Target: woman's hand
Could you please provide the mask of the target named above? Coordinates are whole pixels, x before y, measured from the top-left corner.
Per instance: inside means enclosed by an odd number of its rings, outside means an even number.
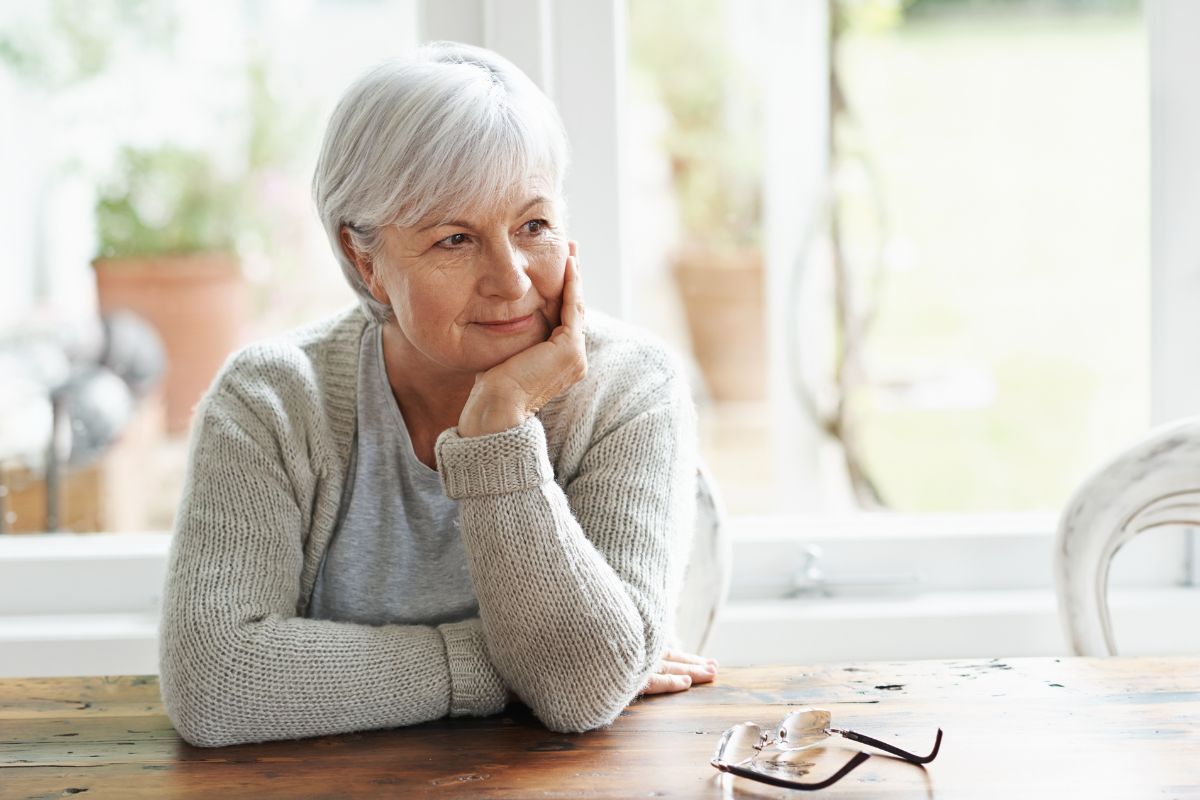
[[[583,378],[587,370],[583,331],[585,314],[574,242],[570,242],[565,272],[559,324],[547,340],[517,354],[498,365],[478,375],[459,419],[458,432],[460,436],[470,437],[499,432],[520,424],[538,411],[550,400]]]
[[[715,678],[717,664],[715,660],[679,651],[667,649],[656,670],[642,690],[641,694],[646,695],[684,691],[695,684],[711,682]]]

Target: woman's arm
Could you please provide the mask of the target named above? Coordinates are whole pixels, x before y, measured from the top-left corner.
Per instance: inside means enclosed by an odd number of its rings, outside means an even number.
[[[320,479],[311,440],[301,431],[272,431],[241,397],[219,393],[201,406],[188,477],[171,548],[160,644],[161,687],[168,714],[181,735],[194,745],[212,746],[406,725],[450,715],[487,715],[503,709],[509,693],[487,658],[479,619],[437,626],[373,626],[300,618],[298,609],[306,533],[319,511],[314,500]]]
[[[552,730],[586,731],[611,722],[636,696],[662,656],[669,611],[677,593],[692,531],[695,499],[694,418],[686,385],[680,373],[660,373],[656,383],[643,378],[652,365],[623,370],[622,378],[642,374],[636,387],[607,387],[624,406],[604,423],[581,435],[591,435],[577,472],[563,490],[555,481],[542,425],[534,416],[508,431],[464,439],[454,430],[443,433],[438,443],[439,468],[448,494],[460,500],[461,525],[491,660],[509,685]]]

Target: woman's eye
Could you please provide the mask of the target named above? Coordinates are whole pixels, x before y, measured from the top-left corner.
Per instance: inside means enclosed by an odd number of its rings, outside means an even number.
[[[525,232],[534,235],[539,235],[549,226],[547,221],[543,219],[534,219],[524,224]]]
[[[437,246],[449,249],[460,247],[467,242],[467,235],[462,233],[456,233],[437,242]]]

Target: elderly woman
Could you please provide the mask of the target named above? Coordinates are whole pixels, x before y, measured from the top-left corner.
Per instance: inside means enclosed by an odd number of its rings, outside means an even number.
[[[315,202],[336,256],[361,305],[326,322],[249,348],[232,357],[197,410],[188,475],[171,553],[161,640],[161,685],[168,714],[185,740],[207,746],[407,725],[442,717],[491,715],[518,698],[554,731],[583,731],[607,724],[639,694],[681,690],[713,678],[714,663],[667,647],[693,522],[696,464],[693,408],[679,364],[659,346],[614,320],[585,317],[576,247],[567,237],[562,188],[567,142],[553,105],[514,65],[484,49],[441,43],[372,70],[350,87],[332,115],[313,181]]]

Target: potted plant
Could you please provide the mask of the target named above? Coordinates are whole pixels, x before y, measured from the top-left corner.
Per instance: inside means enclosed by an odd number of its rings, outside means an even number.
[[[247,311],[246,289],[233,245],[244,214],[244,188],[237,182],[220,178],[208,156],[167,144],[154,149],[123,148],[113,178],[99,190],[95,212],[99,246],[93,264],[101,313],[127,308],[149,321],[161,336],[168,360],[164,385],[167,433],[186,432],[193,409],[228,354],[239,345]]]
[[[766,399],[766,339],[763,258],[758,234],[760,209],[758,187],[752,172],[743,172],[733,159],[712,155],[707,159],[675,160],[674,170],[685,242],[676,249],[672,258],[672,269],[681,294],[693,348],[713,400],[720,402],[757,402]]]
[[[662,145],[669,159],[672,182],[683,238],[671,258],[672,271],[681,295],[693,349],[713,400],[756,403],[766,396],[766,341],[761,243],[762,175],[754,82],[739,79],[739,65],[728,47],[724,23],[726,10],[721,0],[664,0],[631,5],[632,35],[643,41],[635,45],[640,73],[667,114]],[[676,24],[681,17],[690,20],[686,27]]]

